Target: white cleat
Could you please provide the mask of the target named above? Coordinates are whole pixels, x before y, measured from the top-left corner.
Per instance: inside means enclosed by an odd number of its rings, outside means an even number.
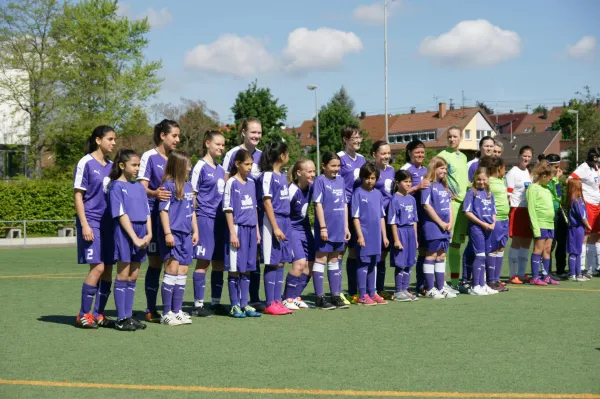
[[[425,294],[426,299],[427,298],[436,299],[445,299],[445,296],[443,295],[434,287]]]
[[[192,320],[189,314],[182,311],[179,311],[176,315],[175,313],[175,318],[181,322],[181,324],[192,324]]]
[[[443,292],[444,291],[446,291],[456,295],[460,294],[461,293],[457,290],[453,288],[446,282],[444,282]]]
[[[286,299],[282,301],[284,307],[285,307],[290,310],[299,310],[300,308],[296,305],[294,300],[292,299]]]
[[[484,296],[488,295],[488,294],[483,287],[478,285],[471,288],[469,292],[471,294],[469,295],[480,296]]]
[[[483,288],[488,295],[498,294],[500,292],[498,291],[493,289],[486,284]]]
[[[440,294],[444,296],[444,298],[449,299],[456,298],[457,296],[458,295],[454,293],[450,291],[449,291],[444,288],[441,292],[440,290]]]
[[[294,304],[300,309],[305,309],[309,308],[309,305],[306,304],[301,298],[302,297],[298,297],[294,299]]]
[[[180,325],[182,324],[180,320],[175,316],[178,316],[171,311],[168,312],[161,317],[160,324],[167,325],[171,326]]]

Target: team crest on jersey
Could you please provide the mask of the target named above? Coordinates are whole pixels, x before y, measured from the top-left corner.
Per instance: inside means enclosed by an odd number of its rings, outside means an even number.
[[[110,178],[109,176],[105,176],[103,180],[103,189],[104,193],[108,193],[108,186],[110,183]]]
[[[392,192],[393,180],[391,179],[386,179],[384,183],[384,188],[387,193],[391,193]]]
[[[358,180],[359,179],[360,169],[356,168],[358,169],[354,169],[353,176],[354,174],[354,180]]]
[[[283,186],[281,190],[280,191],[280,198],[283,199],[287,199],[288,197],[288,190],[287,186]]]
[[[305,218],[307,215],[308,207],[308,203],[306,203],[302,206],[301,210],[301,214],[302,218]]]
[[[260,175],[260,170],[257,164],[253,163],[251,171],[252,176],[257,177],[261,176]]]
[[[245,194],[245,196],[241,201],[241,205],[242,205],[241,209],[248,209],[253,207],[253,202],[251,197],[247,194]]]
[[[225,182],[224,180],[220,178],[217,182],[217,190],[220,195],[223,195],[225,187]]]

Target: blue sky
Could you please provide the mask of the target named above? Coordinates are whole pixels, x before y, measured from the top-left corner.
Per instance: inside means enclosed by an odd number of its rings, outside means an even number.
[[[152,26],[146,57],[163,61],[162,75],[165,80],[158,95],[152,102],[179,103],[180,97],[206,101],[209,108],[218,112],[222,123],[231,122],[231,106],[238,92],[247,88],[248,83],[257,78],[259,86],[266,86],[288,109],[287,126],[295,126],[314,116],[314,96],[305,86],[309,83],[318,84],[319,103],[325,103],[343,84],[356,102],[356,112],[365,111],[369,114],[384,113],[382,0],[305,0],[300,2],[267,0],[255,1],[130,0],[120,2],[120,13],[135,18],[147,15]],[[524,110],[526,105],[560,105],[588,84],[596,94],[600,91],[600,27],[596,18],[600,15],[600,2],[593,0],[571,1],[476,1],[390,0],[388,26],[388,95],[390,113],[407,113],[413,105],[419,112],[436,108],[434,96],[440,101],[462,103],[461,91],[464,89],[465,105],[473,105],[478,99],[501,112]]]

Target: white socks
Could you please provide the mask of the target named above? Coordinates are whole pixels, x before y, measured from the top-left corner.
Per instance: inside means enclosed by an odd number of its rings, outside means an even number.
[[[510,277],[517,275],[518,271],[518,261],[519,249],[516,249],[511,247],[508,252],[509,254],[509,273]]]

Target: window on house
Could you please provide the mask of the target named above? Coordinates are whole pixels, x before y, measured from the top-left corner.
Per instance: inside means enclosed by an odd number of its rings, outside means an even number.
[[[388,139],[390,144],[395,143],[396,143],[396,136],[389,136]]]
[[[299,132],[298,134],[297,132],[297,138],[300,139],[302,135],[303,134]]]
[[[427,135],[428,137],[427,133],[421,133],[420,136],[420,140],[422,141],[426,141],[428,140]]]
[[[435,133],[428,133],[428,140],[431,141],[435,141]]]
[[[485,132],[486,131],[481,130],[477,130],[476,133],[476,139],[479,141],[483,136],[484,138]]]
[[[471,130],[467,129],[466,131],[465,129],[465,140],[471,140]]]

